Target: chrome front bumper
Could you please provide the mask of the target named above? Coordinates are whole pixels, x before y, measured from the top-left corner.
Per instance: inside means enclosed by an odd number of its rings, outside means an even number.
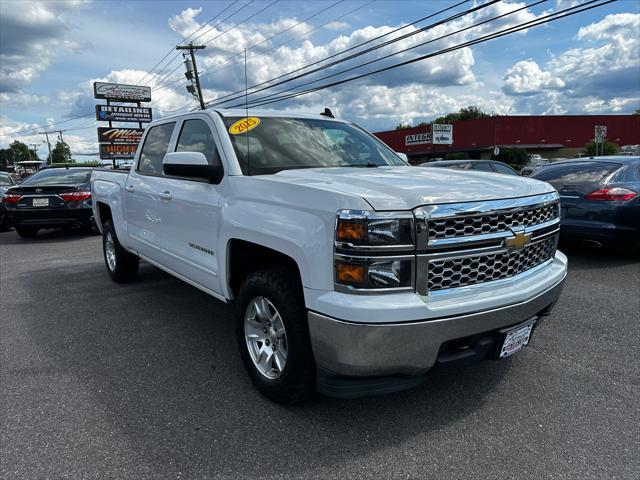
[[[470,314],[404,323],[380,324],[347,322],[311,311],[307,314],[313,351],[318,367],[337,375],[358,377],[402,375],[418,376],[426,373],[435,363],[441,346],[444,342],[502,328],[522,322],[546,310],[557,301],[561,293],[565,278],[550,288],[527,301],[503,307]]]

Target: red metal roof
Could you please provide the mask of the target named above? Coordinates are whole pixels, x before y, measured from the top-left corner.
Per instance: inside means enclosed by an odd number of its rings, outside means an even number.
[[[396,151],[403,152],[408,154],[435,153],[465,150],[482,150],[498,145],[521,146],[525,148],[580,148],[593,139],[595,125],[607,125],[607,139],[621,145],[640,144],[640,115],[563,115],[559,116],[498,116],[453,122],[453,145],[438,145],[426,144],[405,146],[405,136],[413,134],[431,132],[430,126],[408,128],[375,133],[375,135]]]

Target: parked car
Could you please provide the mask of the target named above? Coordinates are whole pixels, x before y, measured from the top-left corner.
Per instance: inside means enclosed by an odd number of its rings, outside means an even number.
[[[5,193],[7,189],[17,184],[9,173],[4,172],[0,172],[0,197]],[[4,208],[2,204],[0,204],[0,231],[6,230],[8,226],[7,227],[5,212]]]
[[[13,226],[22,238],[34,238],[40,229],[45,228],[70,227],[80,227],[89,230],[93,228],[91,203],[90,180],[92,169],[84,167],[71,167],[69,168],[49,168],[38,171],[24,180],[18,185],[9,188],[2,197],[2,204],[6,213],[8,225]]]
[[[502,162],[491,160],[442,160],[440,161],[430,162],[419,165],[421,167],[433,167],[448,168],[466,170],[473,170],[519,176],[518,172],[509,166]]]
[[[607,156],[577,159],[550,164],[535,173],[531,177],[551,183],[560,195],[562,210],[561,231],[562,237],[571,240],[576,240],[594,246],[609,246],[619,248],[640,250],[640,157],[622,156]]]
[[[233,302],[236,312],[236,334],[242,360],[253,383],[269,399],[286,404],[304,400],[316,390],[341,398],[389,392],[418,385],[432,367],[444,368],[487,358],[503,358],[520,350],[559,298],[566,273],[566,257],[556,249],[559,221],[558,193],[547,183],[510,175],[488,175],[483,172],[411,167],[371,134],[350,123],[332,118],[256,110],[248,118],[244,110],[206,110],[163,118],[148,125],[130,171],[96,170],[91,178],[94,218],[103,235],[103,254],[107,272],[116,283],[135,280],[141,258],[222,301]]]

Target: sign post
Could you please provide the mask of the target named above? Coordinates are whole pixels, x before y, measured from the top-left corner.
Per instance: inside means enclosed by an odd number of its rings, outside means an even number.
[[[607,133],[607,125],[596,125],[595,128],[594,138],[596,150],[596,156],[598,156],[598,146],[600,143],[600,154],[604,156],[604,141],[606,137]]]
[[[142,107],[141,102],[151,101],[151,88],[147,86],[120,84],[101,82],[93,82],[94,98],[106,100],[106,104],[96,104],[96,120],[108,122],[109,127],[98,127],[97,131],[101,160],[112,160],[115,169],[117,159],[134,159],[138,144],[144,133],[143,123],[152,122],[152,108]],[[123,128],[113,127],[112,122],[133,122],[138,124],[138,128]],[[132,103],[136,105],[113,105],[112,102],[125,103]]]

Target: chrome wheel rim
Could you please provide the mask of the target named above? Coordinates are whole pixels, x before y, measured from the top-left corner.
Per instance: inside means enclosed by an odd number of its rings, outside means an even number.
[[[254,365],[260,374],[267,378],[272,380],[280,377],[286,366],[288,350],[288,346],[285,326],[279,313],[275,307],[267,298],[259,296],[254,298],[249,302],[245,312],[244,321],[245,338],[248,351]]]
[[[110,271],[114,271],[116,267],[116,257],[115,246],[113,238],[110,232],[107,231],[105,241],[105,254],[107,262],[108,267]]]

